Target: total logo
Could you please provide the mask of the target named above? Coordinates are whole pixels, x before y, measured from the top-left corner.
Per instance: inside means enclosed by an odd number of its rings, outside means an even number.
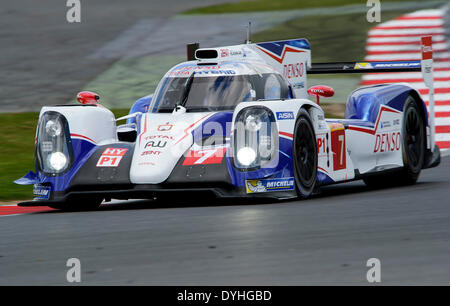
[[[388,133],[381,133],[376,135],[376,138],[374,148],[374,153],[379,153],[388,152],[399,151],[401,147],[401,133],[399,132],[392,132]]]
[[[150,140],[159,139],[174,140],[174,137],[170,136],[162,135],[149,135],[151,136],[147,136],[144,138],[146,141]]]

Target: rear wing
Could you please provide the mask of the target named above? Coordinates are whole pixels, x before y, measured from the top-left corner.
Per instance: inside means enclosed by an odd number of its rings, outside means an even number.
[[[310,68],[307,70],[307,74],[326,74],[349,73],[369,73],[392,72],[421,72],[426,86],[429,90],[429,108],[430,142],[432,150],[435,145],[435,121],[433,71],[432,40],[432,36],[426,36],[421,38],[421,47],[422,59],[419,61],[408,61],[372,62],[367,61],[363,62],[346,62],[324,63],[312,63]]]
[[[307,74],[325,74],[348,73],[368,73],[391,72],[404,72],[421,71],[421,61],[398,61],[394,62],[347,62],[325,63],[313,63],[310,69],[307,70]]]

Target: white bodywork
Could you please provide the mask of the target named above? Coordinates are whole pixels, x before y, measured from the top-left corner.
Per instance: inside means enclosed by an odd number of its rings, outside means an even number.
[[[193,144],[192,130],[198,126],[214,113],[208,113],[161,114],[145,114],[141,121],[141,132],[137,138],[132,163],[130,170],[130,179],[132,183],[139,184],[156,184],[164,182],[169,176],[177,163],[183,155]]]
[[[48,111],[53,111],[58,112],[65,116],[69,124],[70,133],[71,138],[76,138],[85,140],[97,145],[113,143],[118,141],[116,123],[114,114],[109,110],[100,106],[60,106],[56,107],[46,106],[41,109],[39,117],[41,119],[42,114]]]

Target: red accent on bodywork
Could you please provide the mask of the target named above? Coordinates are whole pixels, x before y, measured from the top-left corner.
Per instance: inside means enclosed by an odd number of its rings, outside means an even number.
[[[301,53],[306,51],[294,49],[294,48],[287,46],[284,47],[281,57],[276,56],[265,50],[260,47],[257,46],[257,48],[261,50],[263,52],[271,57],[275,60],[280,63],[283,63],[285,55],[288,52]]]
[[[279,135],[284,136],[289,138],[293,138],[293,134],[285,132],[280,131],[279,134]]]
[[[355,126],[348,126],[348,128],[347,129],[356,131],[361,132],[367,133],[373,135],[376,133],[381,116],[381,115],[383,111],[397,113],[401,113],[401,112],[397,110],[391,109],[383,105],[382,105],[378,114],[378,117],[375,126],[375,128],[370,128]]]
[[[72,137],[76,137],[85,139],[91,142],[96,143],[96,142],[88,137],[82,135],[76,134],[71,133],[70,136]]]
[[[317,101],[318,106],[320,103],[319,96],[326,97],[332,97],[334,94],[334,89],[328,86],[322,85],[315,85],[317,86],[310,87],[307,91],[310,96],[315,96]]]
[[[207,114],[209,115],[206,115],[195,122],[189,126],[184,130],[184,134],[183,137],[178,140],[175,144],[175,145],[179,143],[182,140],[188,136],[188,130],[195,126],[196,124],[211,114]]]
[[[97,104],[100,97],[97,93],[88,91],[82,91],[77,94],[77,100],[82,104]]]
[[[425,37],[421,37],[422,49],[422,59],[425,60],[431,59],[433,58],[432,41],[432,36],[423,36]]]

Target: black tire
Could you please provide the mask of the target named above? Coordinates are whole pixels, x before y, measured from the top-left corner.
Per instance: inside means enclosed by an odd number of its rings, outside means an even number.
[[[308,198],[313,192],[316,184],[318,160],[316,138],[312,122],[308,112],[304,109],[300,109],[295,125],[294,132],[293,155],[294,171],[297,195],[301,198]]]
[[[49,207],[60,210],[67,211],[73,211],[71,212],[80,211],[90,211],[97,210],[100,206],[103,200],[102,198],[91,198],[87,199],[72,199],[65,202],[64,203],[49,205]]]
[[[422,113],[418,106],[414,97],[409,95],[405,103],[404,108],[402,132],[402,154],[404,163],[404,167],[399,171],[387,174],[370,176],[363,179],[366,185],[373,187],[395,186],[402,185],[410,185],[416,183],[424,164],[426,139],[424,120]]]

